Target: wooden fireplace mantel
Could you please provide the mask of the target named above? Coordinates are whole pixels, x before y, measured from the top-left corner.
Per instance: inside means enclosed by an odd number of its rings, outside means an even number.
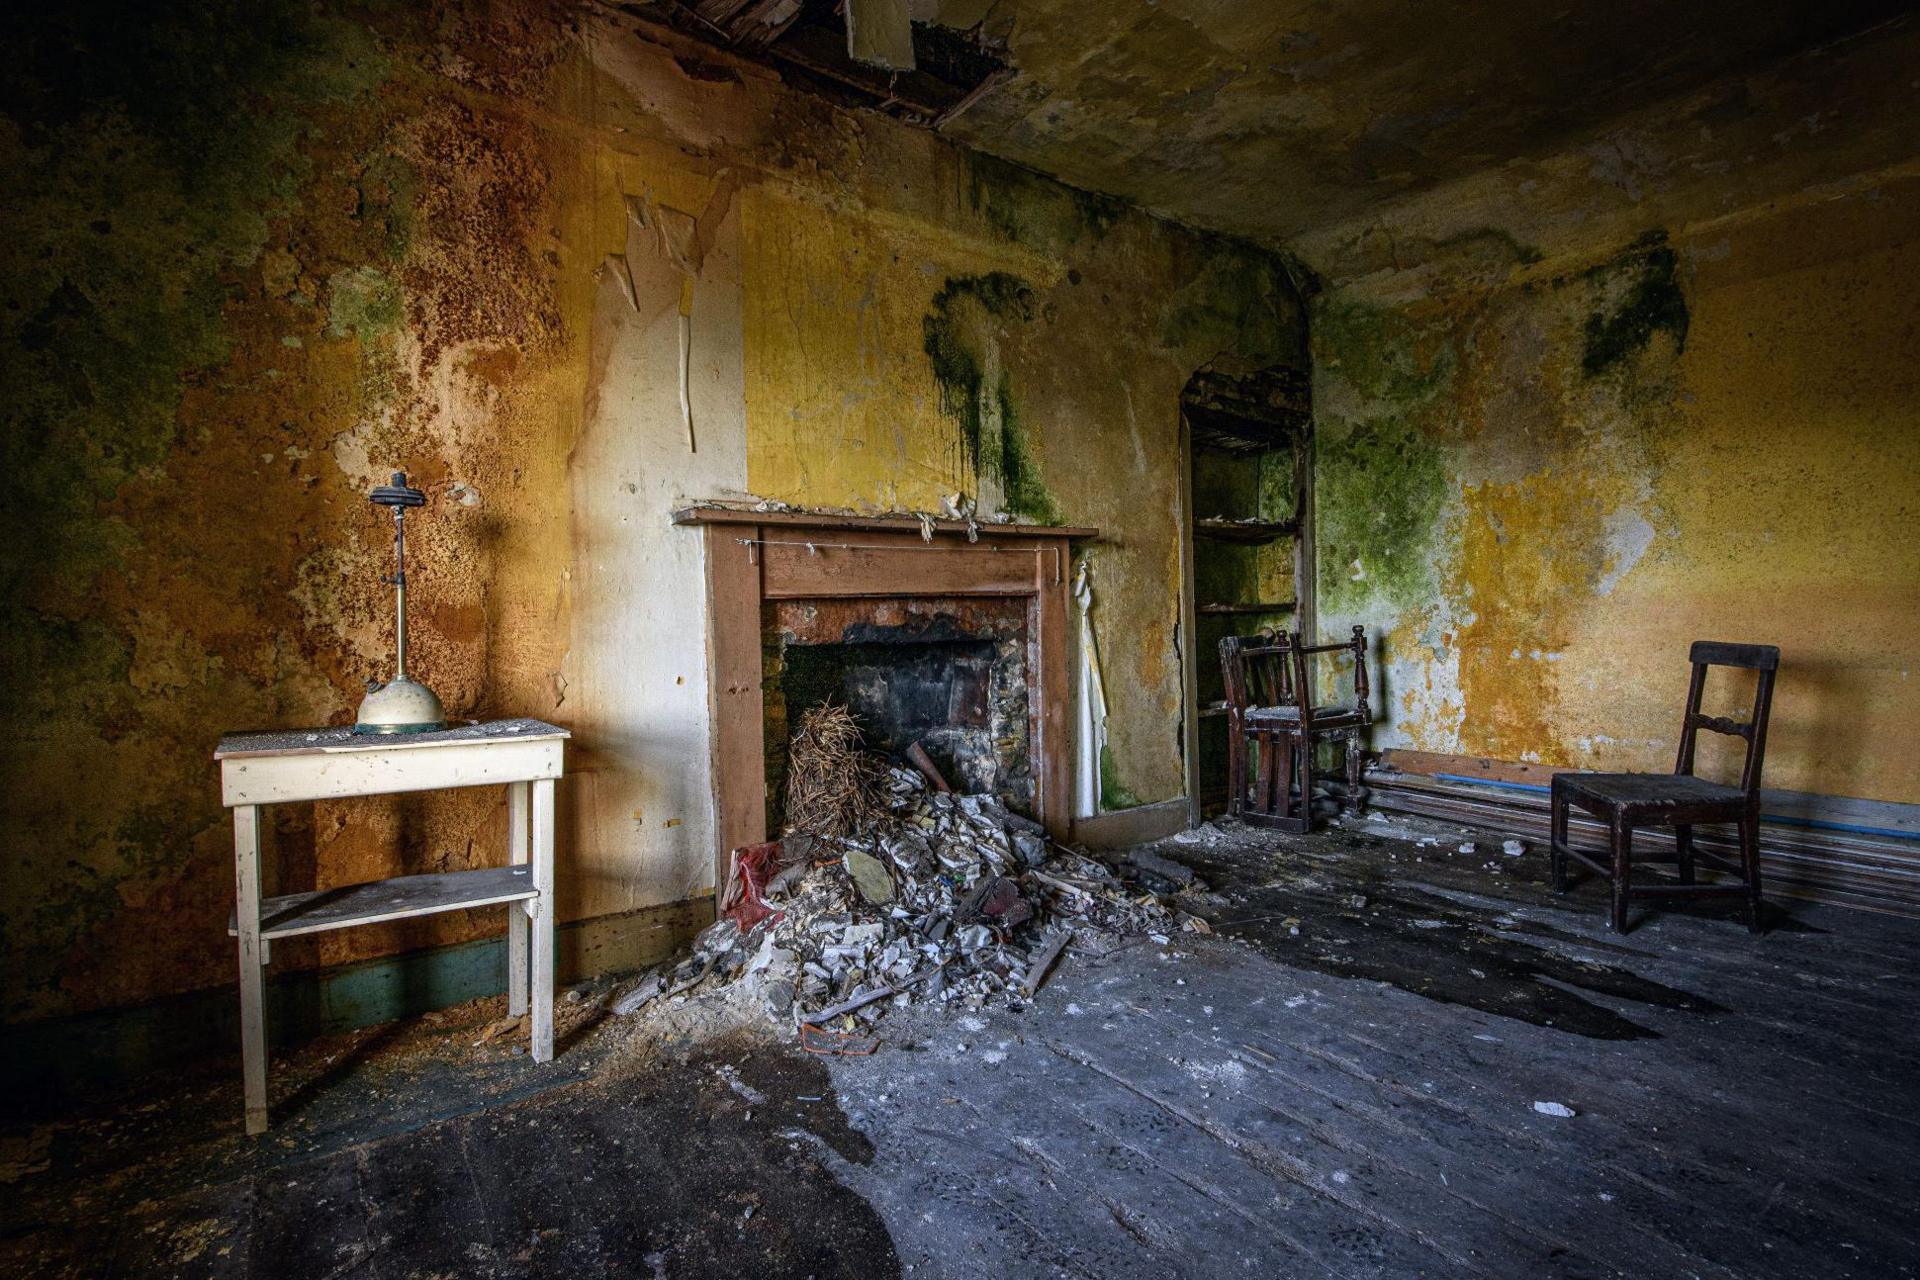
[[[923,526],[917,516],[886,515],[865,516],[787,511],[759,511],[723,506],[697,505],[673,512],[673,523],[681,525],[723,524],[844,531],[859,530],[920,532]],[[996,522],[976,522],[972,527],[982,536],[1005,537],[1089,539],[1098,537],[1097,528],[1078,526],[1053,526]],[[969,527],[966,521],[935,519],[930,522],[936,533],[966,533]]]
[[[1072,762],[1068,611],[1071,542],[1098,537],[1093,528],[932,520],[930,529],[914,516],[853,516],[695,506],[674,513],[673,523],[701,529],[705,551],[709,707],[712,733],[710,767],[715,820],[715,885],[723,886],[730,850],[767,839],[763,674],[763,605],[784,600],[984,596],[1023,599],[1027,613],[1029,706],[1036,816],[1058,840],[1070,839]]]

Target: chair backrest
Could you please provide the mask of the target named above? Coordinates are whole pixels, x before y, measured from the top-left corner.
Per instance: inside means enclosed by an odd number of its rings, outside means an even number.
[[[1367,645],[1363,626],[1354,625],[1348,640],[1311,645],[1303,644],[1299,633],[1292,633],[1289,646],[1294,672],[1293,686],[1301,711],[1301,724],[1304,733],[1311,735],[1317,701],[1307,661],[1310,656],[1350,652],[1353,659],[1355,709],[1364,720],[1371,720],[1369,697],[1370,693],[1366,659]]]
[[[1773,687],[1780,655],[1777,646],[1704,641],[1695,641],[1690,649],[1691,677],[1675,772],[1679,774],[1693,774],[1698,729],[1744,738],[1747,745],[1740,786],[1754,805],[1758,800]],[[1710,665],[1754,670],[1758,673],[1753,711],[1746,722],[1700,713],[1706,674]]]
[[[1249,707],[1294,705],[1294,670],[1289,657],[1291,640],[1285,633],[1264,632],[1249,635],[1221,637],[1219,648],[1227,709],[1233,733],[1239,732],[1242,716]]]

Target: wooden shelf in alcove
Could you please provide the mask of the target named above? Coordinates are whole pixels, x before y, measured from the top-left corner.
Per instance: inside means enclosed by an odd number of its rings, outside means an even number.
[[[1221,518],[1203,518],[1194,520],[1194,533],[1200,538],[1219,542],[1258,545],[1295,535],[1298,531],[1298,523],[1294,521],[1269,522],[1232,520]]]
[[[1196,605],[1196,611],[1201,614],[1224,615],[1254,615],[1293,611],[1296,607],[1296,603],[1292,601],[1280,602],[1212,603],[1203,603]]]

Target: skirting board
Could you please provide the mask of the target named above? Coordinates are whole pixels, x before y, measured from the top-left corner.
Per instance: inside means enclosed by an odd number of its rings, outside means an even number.
[[[1111,849],[1122,848],[1165,838],[1189,827],[1189,804],[1184,797],[1076,819],[1073,825],[1073,839],[1090,849]]]
[[[230,984],[134,1006],[0,1029],[0,1091],[11,1109],[34,1115],[57,1105],[70,1090],[109,1087],[149,1073],[238,1053],[238,997]],[[271,975],[265,987],[274,1044],[292,1044],[505,993],[506,943],[504,935],[329,968]],[[645,968],[684,948],[714,918],[712,897],[700,898],[565,924],[558,930],[556,968],[560,985]]]
[[[1762,816],[1761,834],[1762,882],[1767,895],[1802,898],[1920,918],[1920,840],[1895,834],[1900,824],[1868,830],[1843,829],[1840,820],[1817,815],[1854,812],[1836,805],[1810,805],[1811,797],[1797,797],[1798,803],[1786,814]],[[1540,787],[1551,774],[1521,782],[1456,773],[1432,774],[1377,767],[1367,771],[1368,802],[1375,807],[1486,827],[1544,843],[1548,833],[1550,798]],[[1603,828],[1574,809],[1569,832],[1578,846],[1599,849],[1606,843]],[[1695,836],[1701,848],[1726,856],[1738,853],[1731,829],[1701,826]],[[1657,827],[1636,833],[1636,842],[1663,852],[1672,845],[1670,832]],[[1904,824],[1904,814],[1879,814],[1879,822]],[[1880,806],[1890,811],[1910,806]]]

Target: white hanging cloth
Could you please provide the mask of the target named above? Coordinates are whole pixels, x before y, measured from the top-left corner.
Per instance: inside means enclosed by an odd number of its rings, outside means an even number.
[[[1072,590],[1080,618],[1079,668],[1076,706],[1074,812],[1076,817],[1091,817],[1099,814],[1101,792],[1100,763],[1107,744],[1107,713],[1104,689],[1091,615],[1093,600],[1088,559],[1082,558],[1075,568]]]

